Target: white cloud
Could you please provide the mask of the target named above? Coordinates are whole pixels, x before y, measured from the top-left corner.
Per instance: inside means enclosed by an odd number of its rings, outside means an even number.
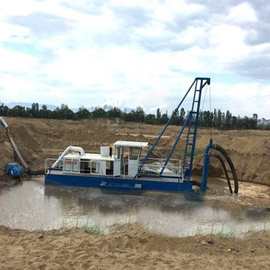
[[[251,5],[249,3],[245,2],[231,8],[229,11],[228,17],[228,21],[239,23],[257,22],[257,16],[255,11]]]
[[[1,58],[0,65],[0,72],[6,73],[4,72],[23,74],[34,71],[37,67],[37,63],[38,61],[33,57],[23,53],[5,49],[1,48],[0,49],[0,60]]]
[[[258,21],[258,17],[251,5],[247,2],[231,7],[227,13],[209,14],[207,5],[195,4],[190,1],[163,1],[155,0],[147,1],[141,0],[135,1],[113,0],[92,2],[84,1],[72,1],[48,0],[40,1],[28,0],[21,4],[15,4],[14,0],[10,0],[5,4],[0,17],[0,40],[9,44],[0,46],[0,86],[1,96],[7,101],[35,101],[52,104],[66,103],[73,107],[82,105],[95,106],[107,103],[124,107],[132,107],[143,106],[148,112],[157,107],[171,110],[177,103],[195,76],[208,75],[214,78],[212,88],[215,105],[241,113],[258,112],[263,116],[269,117],[269,104],[263,102],[269,88],[269,81],[248,83],[230,68],[233,64],[243,62],[254,54],[260,54],[266,51],[269,44],[251,46],[245,42],[250,33],[251,29],[243,27],[243,23]],[[26,16],[40,12],[58,17],[72,26],[65,31],[43,37],[36,36],[29,27],[11,23],[10,16]],[[141,10],[145,15],[139,24],[129,25],[125,20],[130,17],[137,20],[137,12]],[[126,17],[120,17],[117,7],[125,7]],[[19,49],[23,41],[28,50]],[[16,47],[8,48],[10,43],[16,43]],[[251,100],[260,105],[256,107]]]
[[[229,64],[236,61],[240,60],[247,56],[251,52],[251,48],[245,43],[245,39],[247,34],[245,30],[237,26],[222,23],[212,27],[211,28],[208,34],[209,34],[209,43],[211,47],[211,50],[208,50],[215,56],[215,60],[222,64]]]
[[[254,113],[258,113],[260,117],[267,115],[266,109],[270,104],[270,96],[269,85],[265,85],[259,82],[247,81],[249,82],[240,82],[232,84],[223,84],[219,83],[215,84],[213,91],[213,101],[218,103],[221,108],[226,109],[229,104],[232,108],[231,109],[234,114],[247,115],[251,115]]]
[[[153,9],[153,16],[156,20],[164,22],[170,22],[180,16],[183,18],[184,17],[188,17],[192,15],[196,15],[199,14],[204,11],[205,7],[203,5],[195,4],[186,1],[170,0],[166,0],[160,4],[161,2],[152,5]]]
[[[28,15],[38,10],[40,5],[37,1],[31,0],[18,1],[14,0],[10,0],[8,1],[2,1],[1,4],[1,13],[0,18],[17,15],[15,16],[19,16],[18,15],[24,16]]]
[[[9,24],[11,23],[1,22],[0,20],[0,41],[8,41],[12,39],[18,41],[22,41],[26,39],[26,38],[30,33],[30,31],[26,28],[21,26],[15,25]]]

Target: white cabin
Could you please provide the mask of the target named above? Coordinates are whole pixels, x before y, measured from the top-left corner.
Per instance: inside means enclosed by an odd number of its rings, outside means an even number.
[[[77,173],[108,176],[124,176],[133,177],[137,174],[140,160],[143,150],[148,147],[148,142],[124,141],[116,141],[113,145],[113,147],[107,146],[100,146],[100,154],[94,153],[85,153],[82,147],[70,146],[62,153],[58,159],[52,166],[52,168],[57,168],[62,170],[63,172],[68,173],[68,172]]]

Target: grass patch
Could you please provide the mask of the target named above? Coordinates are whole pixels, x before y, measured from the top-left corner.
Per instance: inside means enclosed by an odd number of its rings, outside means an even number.
[[[89,234],[100,235],[102,234],[102,230],[96,225],[87,225],[82,228],[84,231],[85,232]]]
[[[215,235],[221,238],[233,238],[234,237],[234,233],[231,231],[221,231],[219,232]]]

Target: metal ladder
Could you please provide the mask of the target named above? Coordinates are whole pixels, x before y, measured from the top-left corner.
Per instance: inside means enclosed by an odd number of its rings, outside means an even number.
[[[192,167],[194,156],[196,142],[199,114],[203,84],[203,80],[196,80],[194,93],[191,111],[190,110],[189,115],[190,120],[189,122],[187,131],[185,149],[182,163],[183,165],[183,169],[184,179],[186,180],[190,180],[192,175]]]

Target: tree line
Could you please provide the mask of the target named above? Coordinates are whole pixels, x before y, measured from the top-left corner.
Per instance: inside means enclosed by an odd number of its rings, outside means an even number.
[[[86,108],[82,107],[75,111],[74,111],[64,104],[54,109],[50,109],[45,105],[40,105],[37,103],[33,103],[31,107],[26,107],[18,105],[12,108],[10,108],[4,104],[0,104],[0,115],[4,116],[23,117],[58,119],[68,119],[75,120],[104,118],[111,119],[115,119],[117,118],[125,121],[138,122],[150,124],[165,124],[169,118],[168,112],[163,112],[158,108],[155,114],[148,114],[144,112],[143,108],[139,107],[134,110],[128,111],[124,111],[119,108],[105,106],[108,108],[97,107],[91,111]],[[208,128],[211,127],[219,129],[252,129],[263,128],[257,124],[258,117],[256,113],[251,117],[244,116],[246,117],[234,116],[228,109],[225,113],[218,109],[214,109],[214,111],[201,111],[199,115],[199,126]],[[182,125],[184,122],[188,112],[181,108],[178,112],[173,114],[171,123],[175,125]],[[266,128],[270,128],[270,127],[263,127]]]

